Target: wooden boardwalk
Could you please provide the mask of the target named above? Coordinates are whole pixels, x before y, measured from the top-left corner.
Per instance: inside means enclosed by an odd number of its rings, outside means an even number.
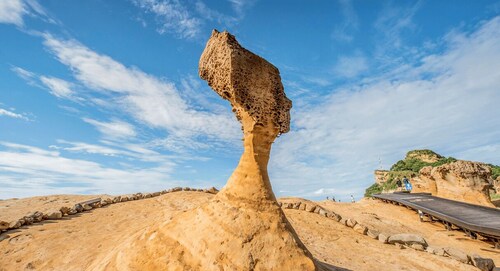
[[[480,235],[493,241],[497,247],[500,243],[500,209],[486,207],[432,196],[428,193],[389,193],[387,194],[377,194],[372,197],[390,203],[394,203],[406,206],[417,211],[422,215],[426,215],[433,220],[438,220],[444,223],[447,228],[457,227],[466,232],[470,237],[475,238]]]

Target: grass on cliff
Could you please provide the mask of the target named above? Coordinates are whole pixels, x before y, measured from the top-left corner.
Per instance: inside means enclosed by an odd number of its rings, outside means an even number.
[[[431,163],[425,162],[417,158],[410,158],[402,160],[401,160],[396,163],[391,167],[391,171],[410,171],[416,173],[418,173],[423,167],[428,166],[436,167],[439,166],[457,161],[458,160],[452,157],[448,157],[448,158],[443,157],[438,160],[438,161]]]
[[[492,173],[492,177],[493,179],[497,179],[500,175],[500,166],[496,166],[496,165],[489,164],[490,168],[491,166]]]
[[[378,194],[382,192],[383,190],[382,186],[376,183],[374,183],[374,184],[367,188],[365,191],[364,197],[370,197],[374,194]]]
[[[491,192],[490,195],[490,197],[492,201],[499,200],[500,200],[500,194],[495,193]]]

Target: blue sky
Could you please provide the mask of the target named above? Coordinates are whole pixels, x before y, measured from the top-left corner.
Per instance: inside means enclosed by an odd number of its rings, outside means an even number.
[[[175,186],[207,187],[224,185],[237,163],[242,150],[240,125],[231,112],[229,104],[221,99],[197,76],[198,60],[212,29],[227,30],[234,34],[243,46],[265,58],[279,68],[287,95],[293,102],[291,131],[277,139],[273,147],[269,169],[274,191],[279,196],[289,195],[318,199],[333,195],[346,201],[352,193],[358,199],[373,181],[373,169],[387,168],[412,149],[430,148],[443,155],[500,165],[500,1],[313,1],[276,1],[238,0],[218,1],[198,0],[178,1],[174,0],[72,1],[2,0],[0,4],[0,198],[67,193],[125,193],[158,190]]]

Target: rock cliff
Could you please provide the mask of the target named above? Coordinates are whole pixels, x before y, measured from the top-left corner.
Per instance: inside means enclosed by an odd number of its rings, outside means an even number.
[[[485,164],[476,162],[466,161],[458,161],[436,167],[427,166],[421,169],[419,176],[412,179],[413,185],[413,192],[428,192],[440,197],[492,207],[494,207],[490,199],[489,190],[493,181],[491,178],[491,168]]]

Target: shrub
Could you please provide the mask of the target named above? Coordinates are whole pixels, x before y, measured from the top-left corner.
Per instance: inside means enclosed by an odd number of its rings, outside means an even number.
[[[365,192],[364,196],[366,197],[370,197],[374,194],[377,194],[382,192],[382,187],[377,183],[375,183],[369,187],[365,190]]]
[[[489,164],[489,165],[491,168],[492,174],[492,178],[495,179],[499,177],[500,175],[500,166],[496,166],[496,165]]]

